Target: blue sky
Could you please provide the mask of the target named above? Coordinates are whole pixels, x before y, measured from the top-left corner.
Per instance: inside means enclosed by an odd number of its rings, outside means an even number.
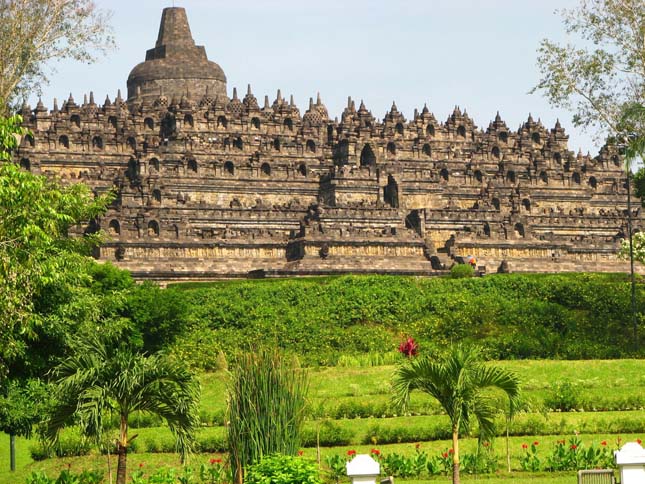
[[[536,50],[541,39],[565,40],[561,21],[555,9],[575,7],[577,0],[328,0],[315,2],[308,0],[176,0],[174,5],[186,8],[194,37],[198,45],[204,45],[210,59],[221,65],[227,75],[229,95],[235,85],[243,93],[249,83],[260,101],[266,93],[273,100],[279,87],[285,97],[292,93],[303,114],[310,98],[319,91],[331,117],[340,116],[349,96],[358,102],[362,99],[377,118],[382,118],[394,101],[408,119],[426,102],[438,120],[445,121],[456,105],[466,110],[478,126],[485,128],[498,111],[512,130],[527,119],[529,112],[550,128],[558,117],[570,136],[569,149],[598,152],[592,134],[575,130],[571,123],[571,112],[552,109],[541,95],[527,93],[537,82]],[[44,90],[43,101],[51,108],[53,98],[65,99],[71,91],[78,102],[90,89],[101,102],[108,93],[113,97],[119,88],[126,94],[126,80],[131,69],[144,59],[146,49],[154,47],[162,8],[172,5],[172,1],[140,0],[95,0],[98,7],[113,10],[112,24],[119,47],[95,64],[59,63]]]

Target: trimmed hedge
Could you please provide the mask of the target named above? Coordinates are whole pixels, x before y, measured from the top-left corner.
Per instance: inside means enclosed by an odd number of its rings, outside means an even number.
[[[172,301],[181,317],[182,333],[165,343],[176,355],[199,368],[211,368],[220,350],[229,355],[247,347],[271,345],[300,356],[305,365],[335,365],[342,356],[395,351],[402,338],[412,335],[424,350],[462,340],[475,341],[486,347],[490,357],[496,359],[547,358],[575,359],[633,357],[632,329],[625,315],[630,313],[630,288],[627,274],[571,274],[491,275],[481,278],[420,278],[389,276],[350,276],[277,280],[227,281],[202,285],[179,285],[165,290],[173,292]],[[644,309],[643,286],[638,282],[637,304],[640,314]]]

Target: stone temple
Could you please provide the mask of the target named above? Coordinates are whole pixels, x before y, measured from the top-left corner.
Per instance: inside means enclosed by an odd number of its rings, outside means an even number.
[[[530,116],[517,130],[511,130],[498,114],[485,130],[477,127],[467,113],[457,108],[441,123],[425,106],[407,120],[394,104],[382,120],[376,119],[363,103],[349,99],[340,119],[331,119],[319,95],[303,111],[279,92],[274,100],[256,98],[249,87],[245,93],[229,93],[223,68],[208,59],[204,47],[195,45],[184,8],[166,8],[163,13],[156,44],[129,74],[127,100],[120,95],[99,105],[91,93],[80,105],[72,97],[48,110],[40,101],[34,110],[25,105],[21,111],[34,135],[24,138],[16,158],[25,169],[61,179],[64,183],[85,182],[98,194],[116,188],[117,198],[105,216],[91,223],[87,230],[103,229],[108,236],[96,256],[132,271],[136,278],[164,281],[239,277],[349,273],[440,274],[456,260],[471,255],[485,271],[624,271],[628,266],[615,255],[627,231],[627,203],[625,179],[617,147],[606,145],[595,158],[568,150],[568,137],[559,123],[549,130]]]

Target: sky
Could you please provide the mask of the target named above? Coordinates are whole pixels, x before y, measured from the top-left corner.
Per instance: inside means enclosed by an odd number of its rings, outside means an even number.
[[[558,9],[575,7],[576,0],[176,0],[175,6],[186,8],[194,39],[198,45],[204,45],[209,59],[218,63],[227,75],[229,97],[234,86],[242,96],[248,83],[261,103],[266,93],[272,102],[280,88],[284,97],[292,94],[303,115],[310,99],[319,92],[332,118],[340,117],[350,95],[359,104],[362,99],[375,116],[382,119],[394,100],[398,108],[409,120],[426,103],[438,120],[445,121],[457,105],[466,110],[477,126],[485,129],[498,111],[511,129],[517,129],[531,114],[548,128],[553,127],[558,117],[570,136],[569,149],[597,154],[599,148],[592,134],[573,129],[571,112],[552,108],[539,93],[528,94],[540,78],[536,62],[539,43],[544,38],[566,42]],[[93,91],[98,103],[108,94],[113,98],[119,88],[126,95],[126,80],[131,69],[144,59],[146,50],[153,47],[157,36],[162,8],[174,5],[171,0],[94,0],[98,7],[113,11],[111,22],[118,47],[92,65],[72,62],[59,63],[43,91],[43,101],[50,109],[55,96],[61,103],[71,92],[78,103],[84,94]]]

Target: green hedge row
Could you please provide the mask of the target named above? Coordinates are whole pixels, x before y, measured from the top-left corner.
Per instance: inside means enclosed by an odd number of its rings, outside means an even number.
[[[178,356],[205,370],[225,366],[221,353],[230,354],[245,348],[264,344],[277,345],[286,351],[299,355],[305,365],[331,365],[339,363],[341,356],[394,351],[404,336],[410,335],[419,341],[422,350],[462,340],[476,341],[485,346],[493,359],[547,358],[580,359],[634,356],[630,320],[630,288],[627,274],[587,274],[523,275],[509,274],[464,279],[385,276],[355,276],[249,281],[228,281],[203,285],[180,285],[156,292],[156,300],[161,299],[165,319],[173,321],[172,349]],[[645,308],[645,300],[639,279],[636,303],[640,314]],[[140,295],[135,300],[148,304],[151,299]],[[146,312],[140,308],[133,313],[141,315]],[[155,321],[154,317],[145,316],[145,321]]]

